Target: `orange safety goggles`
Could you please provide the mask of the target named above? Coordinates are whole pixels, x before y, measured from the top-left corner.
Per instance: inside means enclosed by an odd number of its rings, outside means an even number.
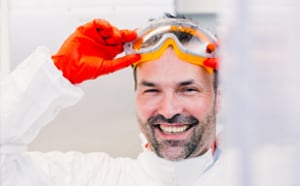
[[[214,35],[199,26],[191,21],[186,19],[181,19],[167,18],[165,19],[157,20],[149,22],[148,24],[138,29],[137,32],[138,37],[135,41],[124,44],[125,54],[132,54],[136,53],[141,54],[141,59],[133,64],[134,67],[142,63],[154,60],[159,58],[168,47],[172,47],[178,57],[184,61],[194,64],[203,66],[206,69],[211,73],[215,70],[217,70],[217,54],[216,50],[217,46],[217,40]]]

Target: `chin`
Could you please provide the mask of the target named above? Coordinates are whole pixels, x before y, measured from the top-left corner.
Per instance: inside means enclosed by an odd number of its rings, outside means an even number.
[[[189,154],[187,154],[185,150],[181,148],[171,148],[173,147],[166,149],[158,151],[158,153],[156,150],[156,154],[160,157],[167,160],[174,161],[178,161],[183,160],[188,158]]]

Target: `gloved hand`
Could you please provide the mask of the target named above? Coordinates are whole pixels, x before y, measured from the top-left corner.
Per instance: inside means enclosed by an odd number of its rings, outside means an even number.
[[[208,58],[203,62],[204,66],[209,67],[215,70],[218,70],[219,68],[219,59],[217,58]]]
[[[94,79],[101,75],[110,73],[128,66],[140,59],[140,55],[136,54],[128,55],[120,58],[114,59],[116,55],[117,55],[123,51],[123,43],[134,40],[137,37],[136,32],[128,30],[120,30],[113,26],[107,21],[100,19],[96,19],[88,23],[77,28],[75,32],[69,36],[57,53],[51,57],[57,68],[63,72],[63,76],[69,80],[72,84],[77,84],[89,79]]]

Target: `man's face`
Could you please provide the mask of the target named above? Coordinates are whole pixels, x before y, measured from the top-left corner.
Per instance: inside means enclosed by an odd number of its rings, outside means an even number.
[[[215,139],[216,98],[213,86],[213,75],[208,73],[204,68],[182,61],[177,57],[171,48],[168,48],[161,57],[157,60],[141,64],[137,69],[136,78],[137,82],[136,89],[136,99],[137,115],[139,126],[149,143],[151,150],[161,157],[170,160],[179,160],[198,156],[206,152],[212,145]]]

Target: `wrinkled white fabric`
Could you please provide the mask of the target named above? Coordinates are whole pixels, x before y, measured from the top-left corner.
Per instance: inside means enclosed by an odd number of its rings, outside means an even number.
[[[2,132],[1,139],[1,146],[16,145],[25,145],[31,142],[42,127],[55,117],[58,112],[63,108],[75,104],[80,99],[83,94],[81,89],[72,85],[69,81],[63,78],[61,71],[58,71],[50,58],[50,54],[49,50],[43,47],[40,47],[13,71],[10,76],[7,76],[1,83],[1,128]]]
[[[61,72],[57,70],[50,58],[50,54],[47,48],[39,48],[20,65],[16,69],[11,75],[1,82],[1,186],[139,186],[194,186],[198,185],[209,186],[222,186],[221,161],[218,159],[220,152],[218,148],[213,156],[210,150],[202,156],[182,161],[176,162],[165,160],[156,156],[153,152],[145,151],[140,154],[137,159],[123,158],[113,158],[105,153],[91,153],[85,154],[78,152],[70,152],[66,153],[58,152],[40,153],[42,152],[27,152],[26,147],[34,138],[38,134],[39,130],[55,117],[61,109],[75,104],[83,96],[83,91],[79,88],[73,85],[63,77]]]

